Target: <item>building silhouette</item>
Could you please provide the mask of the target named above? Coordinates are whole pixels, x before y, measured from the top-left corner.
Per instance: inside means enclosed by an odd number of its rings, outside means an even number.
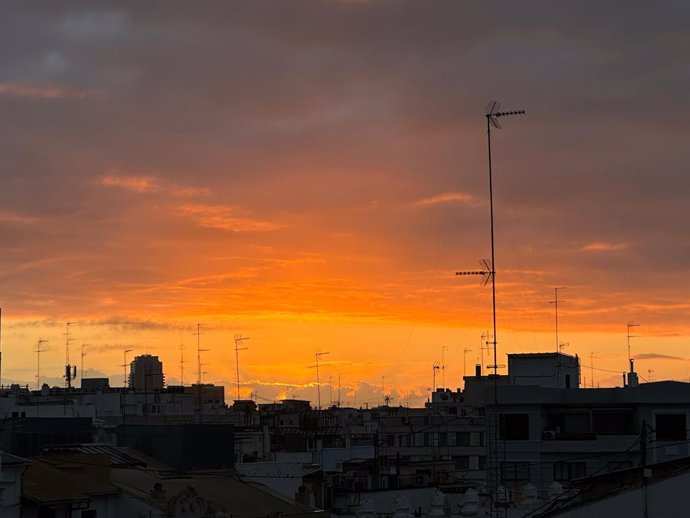
[[[137,392],[146,392],[162,390],[165,384],[165,377],[163,371],[163,365],[157,356],[146,354],[135,357],[130,365],[129,384],[130,388]]]

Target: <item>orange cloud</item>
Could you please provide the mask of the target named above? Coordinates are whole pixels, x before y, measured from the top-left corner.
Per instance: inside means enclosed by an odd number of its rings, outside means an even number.
[[[629,246],[623,243],[617,243],[593,242],[581,248],[584,251],[620,251],[625,249]]]
[[[244,217],[238,216],[234,208],[221,205],[195,204],[186,204],[179,207],[179,211],[184,215],[192,217],[200,226],[219,229],[232,232],[263,232],[275,230],[284,226],[272,222],[252,219]]]
[[[18,83],[0,83],[0,95],[15,97],[47,99],[78,98],[83,98],[106,97],[104,90],[92,89],[76,89],[60,86],[37,86]]]
[[[12,212],[0,212],[0,223],[21,224],[31,224],[37,221],[35,217],[28,216]]]
[[[155,177],[151,176],[130,176],[104,175],[98,179],[98,183],[104,186],[113,187],[118,187],[135,192],[141,193],[148,192],[154,192],[160,190],[159,180]]]
[[[159,176],[151,174],[120,174],[115,172],[101,176],[97,179],[97,183],[103,186],[112,187],[119,187],[134,192],[140,193],[161,192],[173,197],[198,197],[211,195],[209,189],[200,187],[182,186],[172,183],[164,182]]]
[[[426,206],[451,203],[457,203],[469,205],[474,205],[475,203],[474,199],[470,194],[459,192],[448,192],[421,199],[414,202],[414,206]]]

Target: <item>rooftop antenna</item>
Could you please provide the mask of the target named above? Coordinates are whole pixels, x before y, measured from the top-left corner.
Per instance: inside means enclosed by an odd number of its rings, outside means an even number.
[[[70,337],[70,326],[78,324],[75,322],[66,322],[65,343],[66,352],[65,373],[65,382],[67,390],[72,388],[72,381],[76,376],[76,367],[72,368],[74,367],[70,364],[70,344],[74,339]]]
[[[468,348],[464,348],[463,353],[463,379],[467,376],[466,369],[466,361],[467,353],[472,351],[472,350]]]
[[[329,352],[324,352],[317,350],[315,354],[315,363],[317,382],[317,394],[318,410],[321,410],[320,382],[319,361],[320,357],[329,354]]]
[[[652,381],[652,375],[654,372],[654,370],[652,369],[648,369],[648,383],[651,383]]]
[[[436,392],[436,377],[437,371],[441,370],[440,369],[440,366],[438,362],[435,362],[432,366],[432,392]]]
[[[201,332],[201,327],[205,325],[197,322],[197,332],[192,334],[197,336],[197,384],[201,386],[202,380],[202,374],[203,376],[202,370],[201,353],[209,351],[206,349],[201,349],[200,344],[200,336],[205,333]]]
[[[591,387],[594,388],[594,352],[590,352],[590,360],[591,380]]]
[[[84,358],[87,354],[87,352],[85,352],[85,347],[86,347],[90,344],[82,344],[81,347],[81,364],[80,368],[81,372],[81,377],[82,381],[81,383],[83,389],[83,385],[84,369]]]
[[[442,384],[443,388],[446,388],[445,379],[445,371],[446,369],[445,358],[444,354],[447,349],[447,346],[443,345],[441,353],[442,353],[441,366]]]
[[[494,371],[494,397],[493,420],[491,433],[495,436],[491,443],[489,465],[490,474],[489,479],[491,492],[490,505],[490,516],[502,517],[506,515],[506,509],[498,505],[498,493],[501,477],[498,450],[499,432],[498,413],[498,380],[497,371],[499,367],[497,359],[497,345],[496,300],[496,286],[495,279],[496,275],[494,217],[493,187],[491,136],[491,128],[501,129],[498,118],[525,114],[525,110],[500,112],[500,102],[493,100],[488,103],[485,113],[487,129],[487,139],[490,209],[490,216],[491,266],[490,277],[492,289],[492,312],[493,334],[492,340],[493,350],[493,365],[488,367]]]
[[[131,349],[125,349],[123,352],[124,357],[124,361],[123,365],[124,375],[123,388],[126,388],[128,384],[127,379],[127,365],[128,367],[127,360],[127,354],[133,350]]]
[[[36,374],[37,382],[37,389],[39,390],[41,389],[40,376],[40,354],[46,350],[41,347],[48,342],[47,340],[40,338],[37,343],[37,347],[35,351],[37,355],[37,376]]]
[[[235,352],[236,362],[236,373],[237,395],[237,400],[240,401],[240,390],[239,367],[239,351],[249,349],[246,347],[239,347],[244,340],[249,340],[249,337],[244,337],[237,333],[234,337]]]
[[[179,346],[180,354],[180,385],[184,387],[184,362],[185,364],[184,356],[183,333],[183,329],[180,329],[180,348]]]
[[[382,389],[382,393],[383,403],[385,407],[385,399],[386,395],[385,386],[385,376],[383,376],[381,377],[382,383],[381,385]]]
[[[631,335],[631,328],[640,326],[640,324],[634,323],[632,321],[628,321],[627,326],[627,342],[628,358],[628,362],[630,365],[631,357],[631,348],[630,339],[633,338],[640,336],[638,335]]]
[[[560,343],[558,333],[558,307],[559,303],[565,301],[559,301],[558,294],[559,290],[567,289],[567,287],[562,286],[560,287],[555,287],[554,290],[555,295],[554,300],[548,303],[554,304],[555,312],[555,327],[556,349],[558,353],[559,351]]]

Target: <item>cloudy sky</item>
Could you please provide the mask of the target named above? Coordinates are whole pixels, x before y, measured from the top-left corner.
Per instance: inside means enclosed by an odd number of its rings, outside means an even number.
[[[228,397],[235,397],[234,334],[251,337],[240,354],[242,394],[270,400],[284,395],[315,398],[314,353],[322,350],[322,399],[336,399],[339,378],[342,401],[379,401],[384,391],[403,403],[421,404],[433,382],[433,362],[447,364],[435,382],[453,387],[480,357],[481,333],[491,324],[491,290],[453,272],[476,269],[490,255],[485,105],[498,98],[506,110],[526,109],[525,116],[503,119],[503,129],[493,132],[499,353],[556,350],[553,288],[560,285],[559,336],[566,352],[583,356],[583,378],[605,385],[618,383],[626,362],[626,322],[635,322],[632,352],[643,378],[689,379],[690,373],[690,260],[689,219],[690,8],[685,1],[650,2],[272,1],[244,2],[2,2],[0,21],[0,305],[3,309],[2,382],[36,383],[36,343],[47,338],[41,358],[43,380],[57,384],[65,357],[65,323],[71,320],[70,362],[80,364],[83,344],[86,375],[109,375],[114,385],[122,384],[123,350],[160,355],[170,382],[197,380],[197,337],[202,349],[202,379],[228,385]],[[180,343],[186,364],[180,371]]]

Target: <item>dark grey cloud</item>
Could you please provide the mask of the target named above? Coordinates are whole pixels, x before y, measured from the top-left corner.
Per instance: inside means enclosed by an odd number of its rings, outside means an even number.
[[[648,359],[653,360],[657,359],[659,360],[682,361],[687,361],[689,359],[670,355],[655,353],[642,353],[635,355],[635,359]]]

